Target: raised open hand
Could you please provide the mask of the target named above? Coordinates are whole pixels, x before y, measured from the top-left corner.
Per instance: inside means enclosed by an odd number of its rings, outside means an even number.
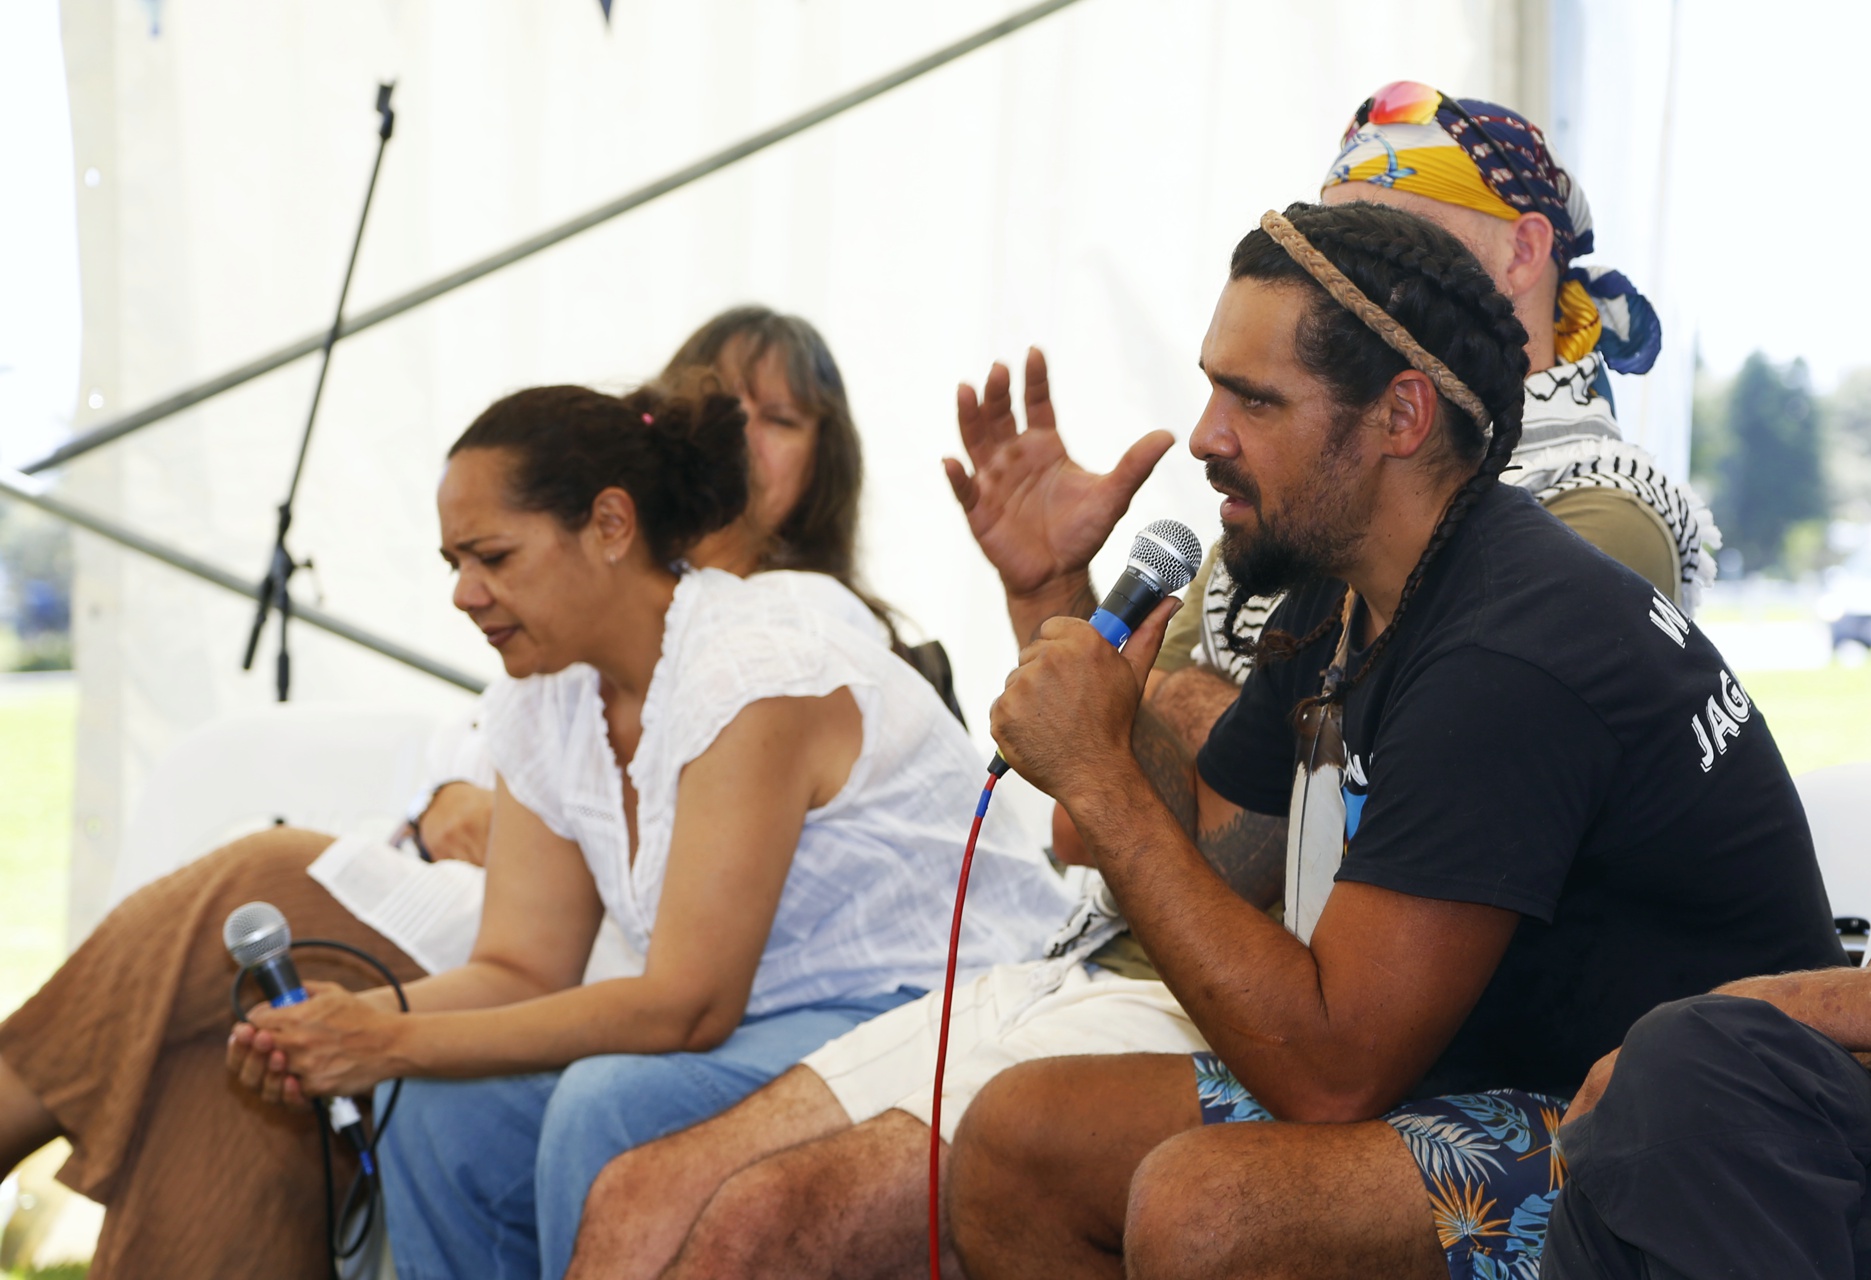
[[[1132,444],[1110,473],[1090,472],[1070,459],[1058,435],[1043,353],[1031,347],[1027,354],[1024,388],[1026,430],[1020,430],[1014,414],[1009,369],[994,363],[979,395],[966,383],[958,389],[957,414],[962,439],[973,473],[956,458],[944,458],[944,468],[978,545],[999,574],[1010,597],[1032,596],[1083,575],[1152,469],[1175,440],[1168,431],[1154,430]]]

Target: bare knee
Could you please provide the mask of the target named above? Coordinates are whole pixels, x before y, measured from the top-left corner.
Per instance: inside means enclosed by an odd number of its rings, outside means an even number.
[[[640,1277],[659,1274],[676,1253],[715,1182],[699,1183],[683,1145],[696,1131],[690,1130],[618,1155],[605,1164],[589,1188],[582,1209],[573,1263],[567,1277],[608,1276]]]
[[[654,1147],[633,1150],[613,1158],[601,1169],[588,1192],[583,1212],[583,1223],[616,1222],[629,1214],[654,1214],[659,1189],[666,1181],[655,1176],[656,1160],[645,1156],[645,1151]]]
[[[1072,1195],[1049,1168],[1059,1158],[1059,1128],[1048,1123],[1047,1102],[1056,1100],[1037,1064],[1021,1064],[998,1074],[974,1098],[957,1129],[948,1167],[946,1197],[951,1236],[961,1259],[988,1257],[1008,1236],[1022,1233],[1021,1218],[1050,1193]]]
[[[964,1219],[983,1221],[1020,1216],[1021,1205],[1040,1198],[1077,1205],[1100,1189],[1120,1207],[1130,1165],[1165,1134],[1139,1142],[1123,1119],[1114,1120],[1104,1106],[1110,1081],[1096,1075],[1106,1064],[1062,1057],[1018,1064],[998,1074],[977,1094],[958,1125],[952,1155],[950,1206],[958,1234]]]
[[[727,1180],[709,1206],[710,1212],[719,1209],[722,1217],[744,1224],[754,1236],[765,1236],[777,1229],[787,1229],[813,1200],[810,1162],[775,1158],[763,1161],[739,1172]]]
[[[646,1212],[642,1206],[659,1205],[681,1213],[684,1224],[693,1222],[711,1198],[720,1195],[736,1176],[765,1160],[849,1126],[840,1107],[817,1075],[797,1066],[726,1111],[698,1125],[635,1148],[609,1161],[587,1196],[586,1213]]]
[[[1256,1188],[1239,1167],[1220,1168],[1213,1152],[1204,1149],[1199,1132],[1170,1138],[1145,1157],[1132,1179],[1124,1232],[1124,1252],[1128,1274],[1141,1280],[1204,1280],[1211,1277],[1265,1275],[1276,1241],[1264,1238],[1273,1216],[1256,1203]]]
[[[786,1161],[770,1159],[743,1169],[726,1180],[704,1209],[668,1274],[673,1277],[723,1277],[761,1274],[764,1267],[784,1251],[792,1235],[810,1220],[811,1190]]]
[[[1050,1108],[1058,1102],[1057,1091],[1049,1080],[1048,1061],[1016,1065],[995,1076],[974,1098],[957,1129],[954,1155],[959,1175],[965,1166],[970,1183],[982,1179],[1040,1177],[1062,1149],[1056,1113]]]

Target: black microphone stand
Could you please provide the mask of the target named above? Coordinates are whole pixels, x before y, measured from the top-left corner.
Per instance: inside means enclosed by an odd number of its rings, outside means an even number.
[[[322,346],[321,361],[294,469],[285,499],[278,507],[277,535],[267,573],[256,592],[257,609],[242,665],[243,671],[251,670],[269,611],[278,610],[280,626],[276,678],[278,702],[284,703],[289,699],[290,673],[287,633],[292,610],[289,581],[299,569],[312,567],[312,561],[295,562],[287,547],[287,538],[292,522],[293,508],[334,346],[340,339],[345,306],[384,153],[393,132],[394,114],[390,104],[394,83],[378,85],[376,108],[380,116],[379,145],[332,324]]]

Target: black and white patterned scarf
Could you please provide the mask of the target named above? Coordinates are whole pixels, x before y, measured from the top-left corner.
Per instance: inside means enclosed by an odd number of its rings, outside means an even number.
[[[1581,360],[1539,371],[1527,379],[1522,438],[1503,481],[1532,492],[1544,505],[1565,493],[1588,488],[1616,488],[1632,494],[1658,514],[1675,542],[1680,569],[1682,612],[1692,617],[1705,587],[1715,579],[1715,553],[1722,545],[1721,535],[1706,504],[1687,486],[1669,478],[1646,450],[1622,439],[1609,401],[1592,388],[1603,377],[1603,357],[1594,351]],[[1219,560],[1214,566],[1201,602],[1204,623],[1196,661],[1238,682],[1244,681],[1253,663],[1227,643],[1226,619],[1235,586]],[[1251,597],[1236,616],[1235,634],[1246,641],[1259,637],[1280,596]]]

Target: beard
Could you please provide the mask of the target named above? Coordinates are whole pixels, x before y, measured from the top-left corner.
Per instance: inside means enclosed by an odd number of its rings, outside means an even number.
[[[1219,547],[1219,557],[1234,585],[1235,598],[1271,597],[1306,582],[1329,576],[1329,564],[1309,530],[1289,528],[1284,522],[1269,520],[1263,512],[1257,529],[1250,530],[1231,525],[1224,526]]]
[[[1361,525],[1351,517],[1347,468],[1335,464],[1342,460],[1339,451],[1328,451],[1282,514],[1270,514],[1263,503],[1257,482],[1225,461],[1212,460],[1207,464],[1208,480],[1252,505],[1258,516],[1254,529],[1224,524],[1218,556],[1233,582],[1235,601],[1271,596],[1306,583],[1334,577],[1342,570],[1361,535]]]
[[[1301,585],[1338,576],[1361,534],[1361,522],[1351,519],[1347,468],[1335,465],[1334,451],[1328,451],[1306,485],[1287,508],[1300,518],[1269,517],[1254,479],[1223,462],[1208,463],[1209,478],[1253,506],[1258,516],[1254,530],[1225,523],[1217,552],[1233,586],[1221,629],[1227,646],[1232,652],[1255,663],[1284,660],[1295,652],[1300,639],[1283,631],[1263,630],[1257,635],[1242,636],[1237,623],[1250,604],[1259,598],[1263,609],[1271,606],[1271,598]]]
[[[1354,460],[1354,435],[1361,413],[1349,407],[1340,414],[1303,481],[1283,504],[1282,512],[1269,514],[1256,480],[1231,462],[1212,458],[1206,465],[1209,482],[1250,505],[1258,516],[1252,529],[1224,523],[1218,554],[1233,586],[1222,629],[1229,649],[1256,662],[1290,657],[1298,640],[1285,632],[1265,631],[1253,639],[1239,634],[1237,624],[1245,607],[1256,598],[1269,598],[1302,585],[1342,576],[1364,534],[1371,512],[1359,509]]]

